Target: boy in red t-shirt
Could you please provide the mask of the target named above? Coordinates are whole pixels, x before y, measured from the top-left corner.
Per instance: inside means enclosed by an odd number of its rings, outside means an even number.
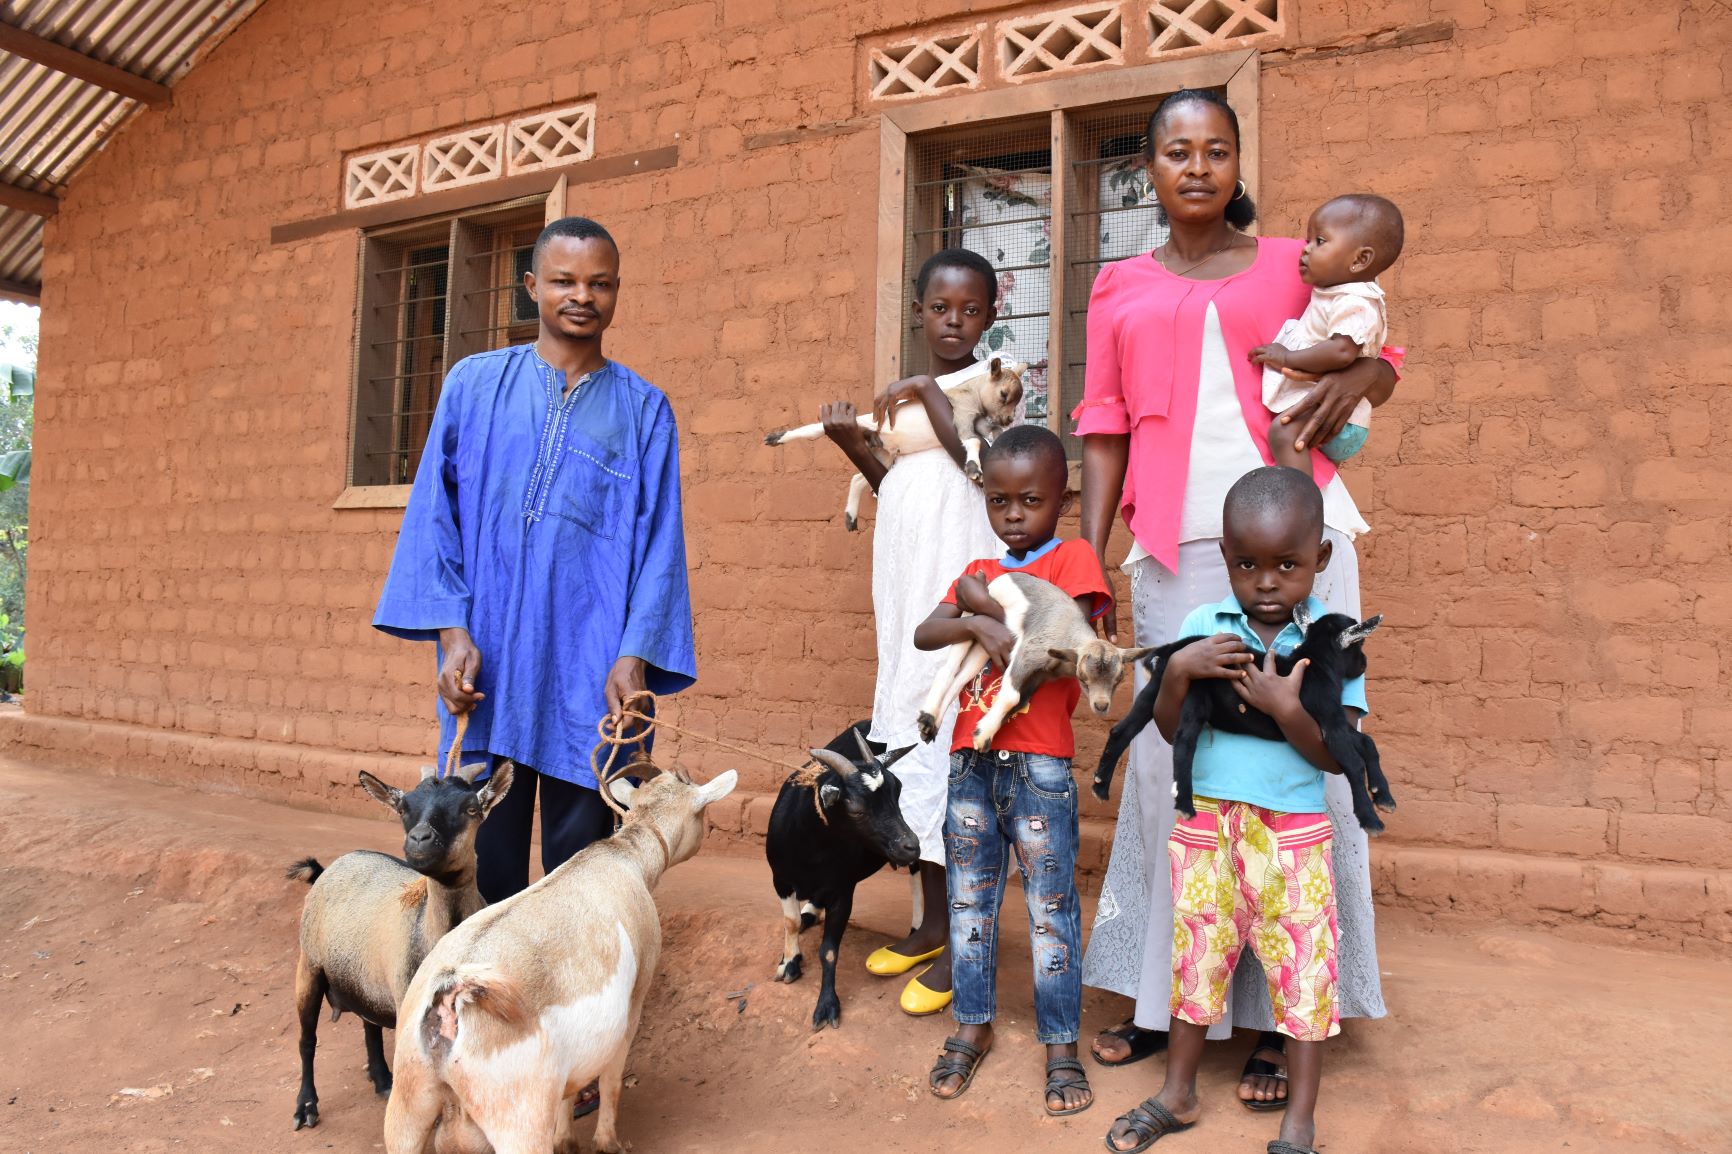
[[[955,1017],[960,1026],[931,1071],[928,1086],[941,1099],[961,1096],[991,1045],[995,1000],[997,923],[1012,849],[1022,874],[1028,907],[1034,968],[1037,1039],[1047,1047],[1045,1109],[1053,1116],[1079,1113],[1093,1102],[1084,1067],[1077,1060],[1081,991],[1080,908],[1074,877],[1078,834],[1078,791],[1070,771],[1074,747],[1070,718],[1082,690],[1073,678],[1050,681],[1027,693],[1025,704],[1000,727],[988,751],[972,749],[974,727],[992,704],[1015,641],[986,585],[1005,572],[1018,571],[1050,582],[1076,598],[1091,618],[1105,612],[1113,601],[1096,556],[1086,542],[1055,539],[1056,522],[1071,504],[1063,443],[1045,427],[1023,425],[1005,432],[983,455],[985,497],[992,528],[1008,549],[1005,557],[971,562],[914,636],[916,647],[928,651],[961,642],[978,642],[993,660],[964,692],[953,736],[945,830]]]

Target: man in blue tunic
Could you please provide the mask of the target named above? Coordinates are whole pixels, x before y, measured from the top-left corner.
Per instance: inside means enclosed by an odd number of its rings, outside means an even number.
[[[624,366],[604,358],[601,340],[614,315],[620,279],[618,247],[603,227],[585,218],[568,217],[547,225],[535,245],[524,286],[539,307],[540,331],[535,344],[472,355],[446,376],[373,625],[400,638],[437,641],[441,757],[454,737],[454,715],[470,713],[464,750],[516,762],[514,786],[477,832],[478,885],[487,902],[498,902],[526,887],[535,794],[541,793],[542,867],[549,872],[613,828],[589,764],[598,720],[638,689],[671,694],[694,682],[695,660],[684,548],[676,424],[666,395]]]

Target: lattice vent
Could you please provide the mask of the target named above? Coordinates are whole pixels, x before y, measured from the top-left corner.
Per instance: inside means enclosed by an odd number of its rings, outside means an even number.
[[[347,163],[344,184],[344,201],[346,209],[407,198],[415,193],[417,161],[421,149],[412,146],[398,147],[352,157]]]
[[[984,26],[877,47],[871,49],[868,66],[871,99],[884,100],[922,96],[953,88],[976,88],[980,85],[981,63],[980,47]]]
[[[1279,0],[1152,0],[1147,12],[1152,56],[1205,46],[1213,47],[1267,33],[1280,34],[1282,27]]]
[[[507,144],[509,172],[515,174],[590,160],[594,154],[595,104],[591,102],[555,110],[510,121]]]
[[[503,171],[503,125],[495,124],[434,139],[425,144],[422,177],[423,192],[466,185],[497,178]]]
[[[1097,66],[1124,62],[1124,23],[1121,3],[1087,5],[1068,9],[1032,14],[1028,17],[999,22],[1000,74],[1010,81]]]

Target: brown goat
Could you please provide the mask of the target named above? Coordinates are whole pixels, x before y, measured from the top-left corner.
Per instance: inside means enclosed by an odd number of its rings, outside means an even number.
[[[295,1129],[317,1125],[319,1118],[313,1071],[320,1002],[329,1002],[333,1022],[346,1009],[363,1019],[369,1075],[378,1095],[388,1095],[393,1081],[383,1053],[382,1029],[395,1029],[398,1005],[428,951],[453,927],[485,905],[475,883],[475,830],[511,786],[513,766],[505,761],[479,787],[473,781],[479,762],[440,779],[429,766],[414,791],[397,790],[362,770],[359,783],[367,793],[399,814],[405,830],[404,860],[368,850],[343,854],[327,870],[311,857],[292,865],[287,876],[313,886],[303,905],[295,993],[300,1026],[301,1083],[294,1116]]]

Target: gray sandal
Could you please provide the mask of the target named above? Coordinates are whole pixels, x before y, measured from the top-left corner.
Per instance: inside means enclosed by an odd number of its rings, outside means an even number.
[[[1054,1117],[1062,1117],[1077,1114],[1091,1107],[1094,1101],[1092,1090],[1082,1063],[1076,1059],[1062,1057],[1049,1060],[1046,1065],[1047,1081],[1043,1101],[1047,1115]],[[1068,1088],[1077,1088],[1090,1094],[1088,1100],[1075,1107],[1054,1109],[1047,1100],[1055,1094],[1063,1099],[1063,1091]],[[1076,1073],[1077,1077],[1067,1080],[1059,1080],[1055,1074],[1068,1071]]]
[[[1266,1149],[1267,1154],[1318,1154],[1314,1149],[1295,1145],[1282,1140],[1275,1140],[1268,1143]]]
[[[953,1100],[959,1098],[967,1091],[986,1052],[952,1036],[943,1043],[943,1051],[929,1073],[929,1091],[942,1100]],[[937,1083],[944,1078],[961,1075],[962,1080],[953,1094],[946,1095],[939,1093]]]
[[[1115,1154],[1139,1154],[1153,1145],[1162,1137],[1191,1128],[1196,1122],[1182,1122],[1155,1098],[1151,1097],[1121,1116],[1115,1121],[1129,1123],[1129,1136],[1137,1138],[1137,1145],[1129,1148],[1120,1148],[1113,1143],[1111,1132],[1105,1138],[1106,1147]]]

